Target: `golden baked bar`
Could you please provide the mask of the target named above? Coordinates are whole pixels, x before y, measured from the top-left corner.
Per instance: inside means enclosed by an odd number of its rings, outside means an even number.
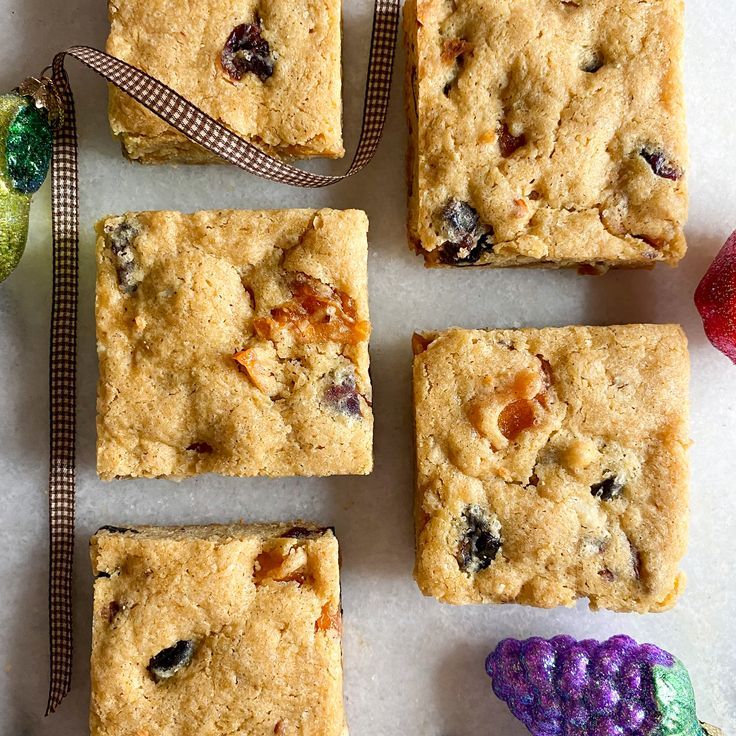
[[[341,0],[202,0],[192,3],[181,0],[109,0],[110,31],[106,51],[157,77],[237,133],[271,154],[286,158],[320,156],[335,158],[343,156],[341,85]],[[190,141],[116,88],[110,87],[110,124],[129,158],[146,163],[203,163],[221,160]]]
[[[689,364],[686,339],[679,325],[629,325],[610,327],[575,327],[511,330],[453,330],[415,335],[414,381],[417,469],[416,516],[417,553],[415,575],[422,592],[449,603],[519,603],[541,607],[572,606],[578,598],[588,598],[591,608],[646,612],[671,608],[684,584],[678,565],[686,549],[688,510],[688,392]]]
[[[613,267],[649,267],[659,261],[674,265],[685,255],[684,225],[688,207],[684,172],[687,164],[682,78],[683,0],[455,0],[406,0],[405,37],[407,48],[407,103],[411,142],[409,162],[409,232],[411,244],[429,265],[458,265],[576,267],[584,273],[599,273]]]
[[[104,527],[91,539],[91,557],[95,580],[92,636],[90,736],[193,736],[231,734],[246,736],[347,736],[342,690],[341,617],[337,540],[331,531],[300,522],[296,525],[277,524],[158,528],[154,527]]]
[[[100,477],[181,477],[210,472],[236,476],[367,474],[372,468],[372,429],[371,388],[368,370],[367,219],[363,211],[316,210],[173,212],[144,212],[109,218],[98,224],[96,313],[99,362],[97,467]]]

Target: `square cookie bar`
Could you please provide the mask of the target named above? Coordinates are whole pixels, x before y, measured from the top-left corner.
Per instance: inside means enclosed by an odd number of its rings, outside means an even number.
[[[283,211],[209,211],[188,215],[175,212],[144,212],[109,218],[98,224],[96,313],[99,362],[97,468],[101,479],[121,477],[181,477],[210,472],[236,476],[367,474],[372,468],[372,431],[371,388],[368,370],[367,219],[363,211],[287,210]]]
[[[415,577],[423,593],[450,603],[518,603],[547,608],[573,605],[577,598],[588,598],[591,608],[646,612],[671,608],[684,584],[678,565],[686,549],[688,510],[688,391],[689,363],[686,339],[679,325],[630,325],[626,326],[474,331],[457,329],[414,336],[414,386],[417,464]]]
[[[95,576],[92,638],[90,736],[217,736],[236,733],[243,736],[347,736],[342,693],[341,619],[337,539],[331,531],[301,523],[294,525],[103,528],[91,539],[91,557]]]
[[[341,0],[200,0],[194,4],[182,0],[109,0],[110,32],[106,51],[162,80],[214,118],[269,153],[286,158],[320,156],[335,158],[343,156],[341,84]],[[109,112],[112,131],[120,139],[127,157],[145,163],[185,162],[190,163],[222,162],[219,158],[202,149],[119,90],[111,86]]]
[[[457,265],[576,267],[583,273],[599,273],[613,267],[648,267],[659,261],[675,265],[686,252],[683,228],[688,210],[684,174],[686,151],[682,79],[683,0],[454,0],[407,0],[405,15],[407,54],[407,105],[411,139],[409,161],[409,232],[411,244],[430,266]]]

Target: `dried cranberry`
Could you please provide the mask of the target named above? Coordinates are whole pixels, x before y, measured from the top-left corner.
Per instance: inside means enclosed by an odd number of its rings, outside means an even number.
[[[361,417],[362,413],[359,395],[357,391],[355,377],[352,369],[337,371],[333,377],[333,381],[330,386],[326,389],[324,396],[327,403],[337,412],[353,417]]]
[[[473,264],[477,262],[484,253],[493,252],[493,238],[494,232],[492,227],[481,223],[478,213],[468,202],[453,199],[447,204],[442,212],[442,218],[446,224],[449,237],[440,247],[440,262],[449,265]]]
[[[284,532],[281,536],[285,538],[302,539],[309,539],[318,538],[324,535],[327,530],[326,528],[309,529],[301,526],[296,526]]]
[[[441,214],[452,234],[456,234],[461,236],[465,234],[472,234],[478,226],[480,218],[476,210],[469,203],[453,199],[448,202]]]
[[[447,241],[441,246],[440,261],[445,264],[452,265],[456,265],[473,264],[478,262],[483,254],[493,252],[493,229],[491,228],[475,242],[469,236],[465,238],[459,243],[455,243],[451,241]]]
[[[698,286],[695,295],[695,304],[702,318],[707,337],[715,347],[736,363],[736,232],[734,232],[719,252]]]
[[[673,181],[679,180],[683,174],[682,169],[669,159],[663,150],[659,148],[645,147],[641,149],[640,154],[650,166],[655,175]]]
[[[508,404],[500,413],[498,419],[499,430],[508,440],[513,441],[524,431],[533,426],[535,422],[535,410],[533,402],[527,399],[518,399]]]
[[[254,73],[261,81],[265,81],[273,75],[275,62],[268,43],[261,35],[262,30],[260,20],[256,23],[238,25],[231,33],[221,53],[221,65],[233,80],[240,81],[246,72]]]
[[[115,526],[106,525],[101,527],[97,531],[97,533],[104,531],[111,533],[118,534],[130,533],[138,535],[139,531],[135,529]]]
[[[636,580],[640,580],[642,576],[642,571],[643,563],[640,551],[629,541],[631,556],[633,573]]]
[[[583,72],[594,74],[604,66],[604,56],[598,51],[589,49],[586,53],[580,67]]]
[[[625,479],[616,475],[611,475],[606,477],[601,481],[591,486],[591,494],[595,497],[605,501],[613,500],[619,496],[625,485]]]
[[[107,617],[108,623],[112,624],[115,619],[120,612],[124,608],[116,601],[111,601],[107,608]]]
[[[194,641],[190,640],[181,640],[172,646],[164,649],[150,659],[149,664],[147,668],[156,682],[170,678],[177,674],[179,671],[190,664],[194,656],[195,646]]]
[[[507,158],[511,156],[515,151],[527,144],[526,136],[523,133],[518,136],[514,136],[509,130],[505,123],[499,128],[498,137],[499,146],[502,157]]]
[[[209,444],[205,442],[194,442],[186,448],[188,451],[192,451],[204,454],[209,454],[213,452],[213,447]]]
[[[131,294],[136,291],[141,280],[141,273],[137,261],[134,242],[139,234],[139,229],[129,222],[123,221],[114,226],[106,228],[107,241],[114,257],[120,290],[127,294]]]
[[[462,527],[456,557],[462,570],[469,573],[475,573],[488,568],[496,557],[502,545],[499,522],[490,516],[487,511],[477,505],[468,505],[462,515]]]

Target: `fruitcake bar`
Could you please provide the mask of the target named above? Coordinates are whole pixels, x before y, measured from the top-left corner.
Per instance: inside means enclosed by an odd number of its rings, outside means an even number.
[[[236,733],[243,736],[347,736],[342,693],[341,619],[337,539],[331,531],[302,523],[298,525],[102,528],[91,540],[91,558],[95,576],[92,638],[90,736],[217,736]]]
[[[685,182],[686,150],[682,80],[683,0],[455,0],[406,0],[405,33],[407,48],[407,103],[411,140],[409,162],[410,197],[409,230],[411,243],[430,265],[458,265],[577,267],[584,273],[598,273],[613,267],[646,267],[660,261],[674,265],[684,256],[687,197]]]
[[[175,212],[144,212],[109,218],[98,224],[97,331],[99,362],[97,467],[100,477],[180,477],[209,472],[238,476],[366,474],[372,467],[372,431],[371,388],[368,370],[367,219],[363,211],[287,210],[281,211],[209,211],[188,215]]]
[[[689,363],[686,339],[679,325],[630,325],[626,326],[477,331],[460,329],[414,335],[414,385],[417,468],[416,519],[417,553],[415,575],[422,592],[449,603],[519,603],[543,607],[574,604],[576,598],[588,598],[591,608],[646,612],[671,608],[684,584],[678,565],[686,549],[688,509],[688,391]]]
[[[106,51],[158,78],[238,134],[273,155],[289,158],[319,156],[338,158],[343,155],[341,85],[341,0],[202,0],[192,3],[181,0],[109,0],[110,31]],[[118,89],[110,88],[110,122],[114,134],[120,138],[127,157],[145,163],[203,163],[222,160],[193,143]]]

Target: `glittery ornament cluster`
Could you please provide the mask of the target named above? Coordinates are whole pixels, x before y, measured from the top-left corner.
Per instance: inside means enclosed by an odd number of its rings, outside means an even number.
[[[20,108],[8,128],[5,151],[9,176],[15,188],[20,192],[26,194],[34,193],[41,187],[48,173],[52,150],[52,130],[45,110],[37,108],[32,100],[28,100],[26,104]]]
[[[689,678],[682,664],[668,653],[653,644],[638,644],[628,636],[616,636],[604,642],[589,640],[578,641],[568,636],[559,636],[549,640],[534,637],[523,642],[506,638],[486,660],[486,671],[491,678],[494,693],[506,703],[515,717],[522,721],[534,736],[676,736],[702,736],[703,731],[695,716],[694,698]]]

